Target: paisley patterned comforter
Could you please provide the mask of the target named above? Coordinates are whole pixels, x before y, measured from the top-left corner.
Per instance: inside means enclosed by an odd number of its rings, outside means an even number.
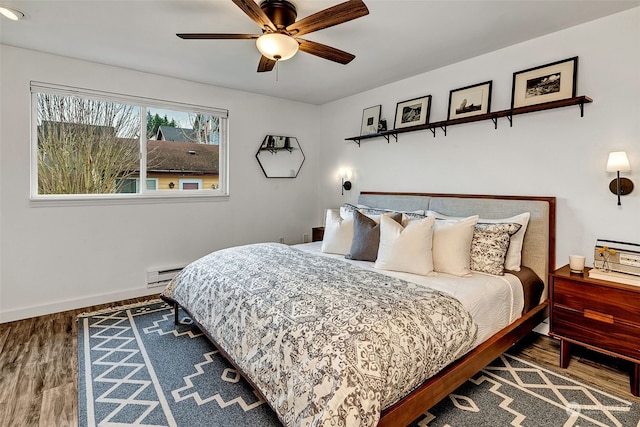
[[[163,296],[182,305],[207,332],[220,348],[227,353],[257,387],[286,426],[376,426],[382,410],[396,402],[452,361],[469,350],[474,341],[477,328],[471,317],[456,299],[443,293],[332,259],[307,253],[282,244],[269,243],[236,247],[215,252],[189,265],[164,289]]]

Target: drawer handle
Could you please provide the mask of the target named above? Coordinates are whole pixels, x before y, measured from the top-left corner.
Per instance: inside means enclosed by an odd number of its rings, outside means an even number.
[[[612,324],[614,323],[614,319],[612,315],[602,313],[588,309],[584,309],[584,317],[595,320],[607,323]]]

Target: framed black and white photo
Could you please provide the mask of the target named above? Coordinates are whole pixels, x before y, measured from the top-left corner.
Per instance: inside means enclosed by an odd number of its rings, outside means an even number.
[[[376,106],[370,107],[363,110],[363,113],[360,136],[374,134],[378,133],[378,128],[380,120],[381,110],[381,104]]]
[[[578,57],[575,57],[520,71],[513,74],[512,100],[511,107],[515,108],[572,98],[576,96],[577,82]]]
[[[395,120],[394,125],[394,129],[398,129],[410,127],[427,124],[429,120],[431,101],[431,94],[423,97],[397,103]]]
[[[448,113],[447,120],[451,120],[489,113],[490,109],[492,85],[492,81],[485,82],[453,90],[450,91]]]

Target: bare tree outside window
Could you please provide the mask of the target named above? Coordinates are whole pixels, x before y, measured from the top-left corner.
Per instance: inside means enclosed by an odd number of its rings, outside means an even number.
[[[163,107],[153,106],[149,99],[87,91],[63,87],[32,86],[32,106],[36,121],[33,138],[33,146],[37,154],[32,165],[38,183],[32,187],[32,196],[36,201],[39,195],[73,195],[78,196],[102,194],[129,197],[137,195],[144,197],[160,192],[181,197],[184,183],[197,184],[190,196],[206,193],[219,196],[226,190],[220,176],[221,162],[226,164],[227,158],[220,155],[225,153],[227,141],[219,135],[225,128],[226,110],[211,109],[202,111],[198,107],[187,105],[173,109],[170,101],[158,101]]]
[[[139,144],[140,112],[139,107],[111,102],[61,95],[37,93],[38,194],[99,194],[119,192],[126,179],[137,174],[139,170]]]
[[[189,114],[189,118],[191,129],[195,130],[194,135],[193,142],[200,144],[211,144],[218,145],[218,139],[220,118],[215,116],[207,115],[199,113],[194,114]]]

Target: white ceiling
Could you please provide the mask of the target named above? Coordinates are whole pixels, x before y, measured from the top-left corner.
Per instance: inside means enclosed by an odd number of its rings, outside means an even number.
[[[1,18],[0,42],[9,45],[236,89],[319,105],[395,81],[432,70],[498,49],[640,5],[640,1],[594,0],[440,0],[364,0],[370,11],[369,15],[340,25],[303,36],[353,54],[357,57],[348,65],[340,65],[302,52],[279,65],[277,82],[275,72],[256,73],[259,55],[253,40],[181,40],[174,34],[181,32],[259,33],[258,26],[229,0],[157,0],[151,1],[123,0],[0,0],[3,5],[17,8],[26,14],[26,19],[16,22]],[[298,8],[298,19],[342,2],[338,0],[293,0]]]

